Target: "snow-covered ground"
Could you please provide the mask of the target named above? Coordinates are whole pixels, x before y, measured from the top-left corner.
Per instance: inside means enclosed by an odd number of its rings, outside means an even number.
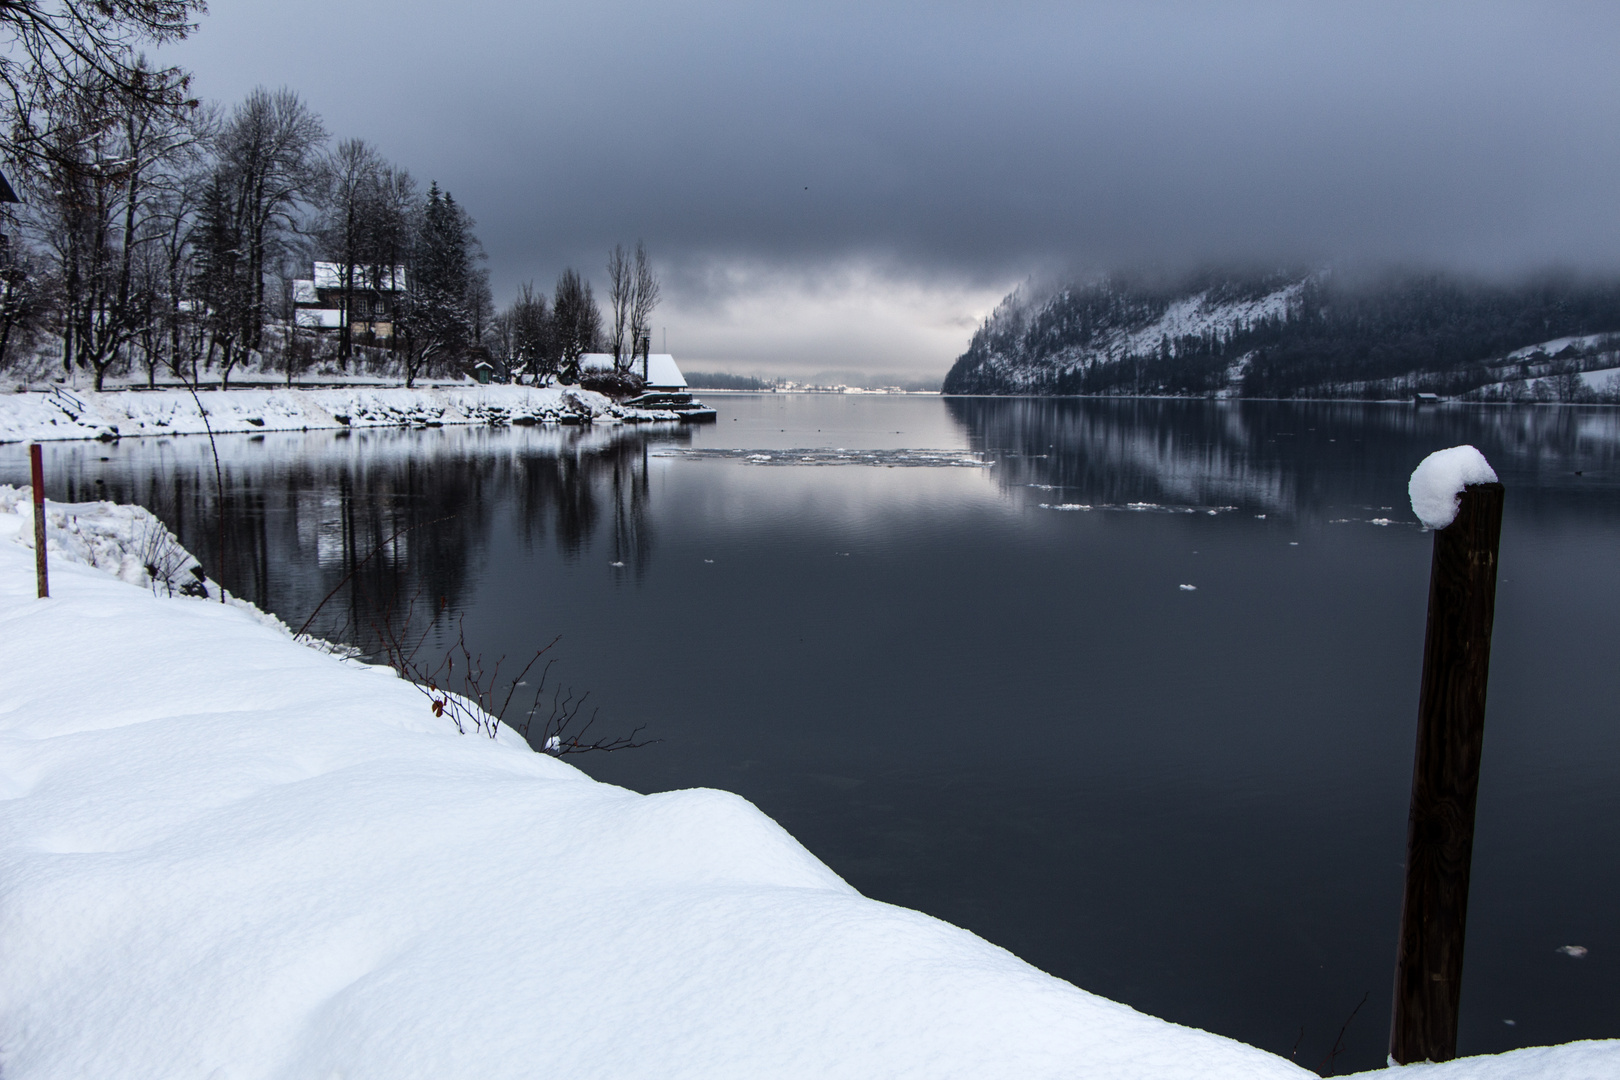
[[[1539,355],[1546,357],[1556,356],[1565,350],[1572,348],[1581,353],[1592,352],[1614,348],[1620,341],[1614,333],[1603,333],[1580,336],[1566,336],[1523,347],[1506,354],[1505,359],[1514,361],[1527,359]]]
[[[204,433],[209,426],[217,433],[449,424],[491,424],[677,421],[673,412],[624,408],[599,393],[572,388],[469,384],[464,386],[424,388],[356,388],[201,391],[196,399],[186,390],[93,392],[56,387],[49,391],[0,394],[0,442],[33,441]],[[207,412],[207,426],[197,405]]]
[[[969,933],[918,913],[864,899],[749,803],[724,791],[694,790],[644,796],[597,782],[502,730],[496,738],[460,734],[394,673],[309,648],[247,606],[175,594],[147,572],[155,541],[145,512],[102,503],[50,507],[51,599],[34,599],[31,507],[24,492],[0,487],[0,622],[11,672],[0,710],[0,1074],[8,1078],[481,1077],[1309,1077],[1291,1062],[1231,1040],[1154,1019],[1050,977]],[[1591,1079],[1620,1075],[1620,1042],[1574,1044],[1407,1071],[1426,1080]],[[169,551],[183,582],[189,557]]]

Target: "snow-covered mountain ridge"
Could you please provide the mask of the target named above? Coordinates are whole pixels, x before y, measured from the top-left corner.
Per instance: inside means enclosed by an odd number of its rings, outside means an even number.
[[[1346,282],[1323,270],[1290,270],[1267,273],[1205,272],[1171,280],[1114,275],[1059,287],[1016,289],[980,327],[944,382],[946,394],[1066,394],[1285,397],[1406,397],[1421,390],[1458,397],[1514,378],[1530,380],[1600,368],[1616,347],[1609,336],[1620,329],[1620,283],[1550,278],[1503,286],[1434,274],[1387,275],[1379,280]],[[1570,393],[1592,395],[1590,381],[1568,380]]]
[[[1300,298],[1305,280],[1288,281],[1269,288],[1238,291],[1203,288],[1184,296],[1140,295],[1110,279],[1089,287],[1066,287],[1039,301],[1022,289],[1007,297],[975,336],[973,346],[950,374],[957,376],[973,356],[979,381],[993,379],[1008,388],[999,392],[1039,392],[1055,373],[1066,374],[1098,365],[1122,364],[1177,351],[1177,344],[1188,338],[1226,339],[1263,321],[1284,319]],[[948,387],[947,392],[969,392]]]

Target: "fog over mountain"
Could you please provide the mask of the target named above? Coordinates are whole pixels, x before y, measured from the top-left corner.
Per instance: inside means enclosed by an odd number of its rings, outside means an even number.
[[[780,375],[843,368],[942,375],[998,300],[1027,277],[1142,266],[1177,268],[1234,260],[1337,266],[1398,263],[1503,275],[1555,265],[1613,271],[1620,238],[1612,178],[1620,169],[1620,70],[1611,62],[1620,9],[1598,3],[1076,4],[624,2],[566,6],[485,0],[460,5],[215,1],[196,38],[166,52],[195,69],[201,95],[230,102],[258,83],[296,87],[338,135],[363,135],[425,180],[438,179],[477,217],[501,302],[529,277],[545,285],[570,263],[599,278],[609,245],[644,238],[665,276],[668,347],[702,368]]]

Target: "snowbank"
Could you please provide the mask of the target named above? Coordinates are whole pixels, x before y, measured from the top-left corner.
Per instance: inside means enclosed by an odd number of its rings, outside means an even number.
[[[459,424],[530,424],[671,421],[679,419],[674,412],[625,408],[596,393],[568,387],[468,386],[445,388],[356,388],[202,391],[198,394],[214,433]],[[196,400],[185,390],[92,392],[55,387],[51,391],[0,394],[0,443],[177,434],[202,434],[207,430]]]
[[[1353,1080],[1357,1077],[1379,1077],[1402,1080],[1611,1080],[1620,1074],[1620,1041],[1579,1041],[1558,1046],[1525,1048],[1497,1055],[1459,1059],[1441,1064],[1426,1063],[1346,1075],[1343,1080]]]
[[[459,735],[391,672],[303,648],[245,608],[157,591],[125,560],[140,514],[101,504],[51,508],[52,599],[34,600],[30,505],[11,490],[0,513],[0,623],[12,671],[0,711],[0,1070],[10,1080],[93,1077],[620,1077],[1309,1077],[1290,1062],[1230,1040],[1160,1021],[1047,976],[970,934],[921,914],[864,899],[749,803],[721,791],[695,790],[644,796],[593,781],[560,760],[531,752],[514,736]],[[1440,1080],[1541,1076],[1550,1063],[1620,1070],[1620,1045],[1605,1042],[1531,1054],[1442,1067]]]
[[[1456,517],[1462,492],[1468,484],[1497,483],[1497,476],[1481,452],[1469,444],[1433,452],[1422,460],[1412,474],[1409,483],[1409,495],[1414,513],[1427,528],[1438,530],[1449,526]]]

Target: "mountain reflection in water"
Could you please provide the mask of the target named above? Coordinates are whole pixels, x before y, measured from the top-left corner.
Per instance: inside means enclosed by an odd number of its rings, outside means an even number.
[[[1297,517],[1321,517],[1329,505],[1381,505],[1413,520],[1403,500],[1392,500],[1389,478],[1407,473],[1430,451],[1464,441],[1478,446],[1492,463],[1532,489],[1537,499],[1549,491],[1591,487],[1600,476],[1614,474],[1620,461],[1620,424],[1614,409],[1467,406],[1425,407],[1359,403],[1007,398],[949,398],[944,402],[973,445],[998,461],[998,479],[1006,486],[1026,485],[1061,496],[1052,500],[1109,503],[1149,502],[1191,506],[1225,506]]]

